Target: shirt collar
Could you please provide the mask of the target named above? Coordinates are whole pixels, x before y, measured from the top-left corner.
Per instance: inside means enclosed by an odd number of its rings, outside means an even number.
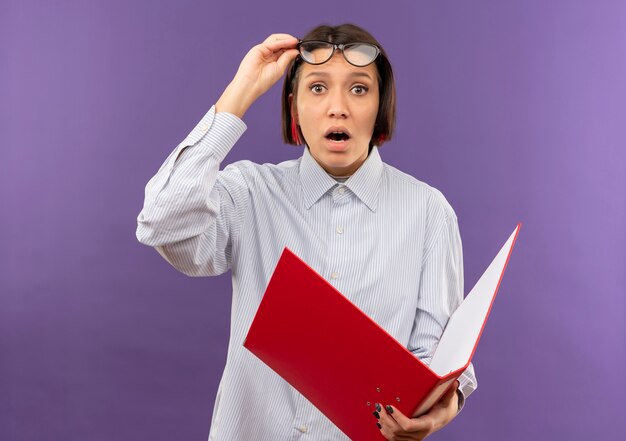
[[[383,169],[383,164],[376,146],[373,146],[371,151],[366,160],[356,172],[348,179],[344,183],[361,201],[367,205],[370,210],[375,211],[377,207],[379,192]],[[300,166],[300,177],[303,189],[303,197],[307,210],[323,196],[328,190],[337,185],[337,181],[328,174],[317,162],[310,153],[308,147],[305,147],[304,152]]]

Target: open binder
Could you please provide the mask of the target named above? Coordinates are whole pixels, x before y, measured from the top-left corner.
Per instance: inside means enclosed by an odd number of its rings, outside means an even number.
[[[417,416],[428,411],[470,364],[500,284],[521,225],[519,223],[495,258],[449,320],[429,366],[421,361],[286,247],[275,269],[244,343],[247,348],[301,393],[352,440],[383,440],[372,415],[375,403],[392,404],[406,415]]]

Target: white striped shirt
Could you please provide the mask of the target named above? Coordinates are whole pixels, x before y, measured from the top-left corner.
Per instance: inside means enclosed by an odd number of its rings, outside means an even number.
[[[327,418],[286,382],[244,348],[242,344],[281,252],[286,245],[419,358],[428,363],[450,315],[463,299],[463,271],[461,242],[455,213],[439,191],[382,162],[377,147],[373,147],[366,161],[349,179],[342,183],[329,176],[312,157],[305,147],[303,157],[274,165],[239,161],[219,171],[219,164],[246,129],[244,122],[232,114],[216,113],[213,106],[193,130],[168,158],[146,187],[144,207],[138,218],[137,238],[140,242],[152,246],[177,269],[191,276],[211,276],[232,270],[232,304],[231,331],[227,360],[216,398],[209,439],[218,441],[245,440],[273,441],[298,439],[315,441],[348,439]],[[472,365],[460,377],[460,389],[466,398],[477,386]],[[363,340],[362,350],[375,351]],[[385,360],[380,360],[381,374],[385,373]]]

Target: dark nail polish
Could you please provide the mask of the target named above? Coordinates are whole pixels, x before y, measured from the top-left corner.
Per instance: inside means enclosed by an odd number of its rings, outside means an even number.
[[[378,428],[378,429],[382,429],[382,427],[380,423],[378,421],[376,424]]]
[[[374,411],[373,414],[377,419],[380,419],[380,416],[378,412],[376,411]]]
[[[391,414],[393,413],[393,409],[390,405],[386,405],[385,407],[388,413]]]
[[[382,408],[380,404],[378,403],[376,403],[375,406],[377,412],[381,412]]]

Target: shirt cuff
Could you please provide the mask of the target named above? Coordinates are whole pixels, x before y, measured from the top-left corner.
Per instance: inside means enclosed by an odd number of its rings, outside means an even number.
[[[461,375],[458,379],[459,383],[457,390],[457,394],[459,398],[458,405],[458,411],[457,413],[461,411],[464,406],[466,401],[469,396],[477,387],[476,379],[474,373],[473,369],[473,365],[470,364],[468,368]]]
[[[182,151],[188,148],[207,150],[220,162],[223,160],[233,146],[245,131],[248,127],[240,118],[233,114],[225,112],[216,112],[214,104],[181,143],[177,147],[171,156],[170,169],[174,168],[174,164],[178,159]]]
[[[456,390],[456,391],[458,399],[458,407],[457,414],[460,413],[460,412],[464,406],[465,402],[465,396],[462,390],[460,388]]]
[[[219,112],[215,114],[213,122],[212,131],[218,133],[222,142],[218,142],[213,148],[214,153],[220,162],[223,160],[237,140],[243,135],[247,128],[246,124],[240,118],[233,114],[226,112]],[[201,144],[208,137],[204,137],[200,142]]]

